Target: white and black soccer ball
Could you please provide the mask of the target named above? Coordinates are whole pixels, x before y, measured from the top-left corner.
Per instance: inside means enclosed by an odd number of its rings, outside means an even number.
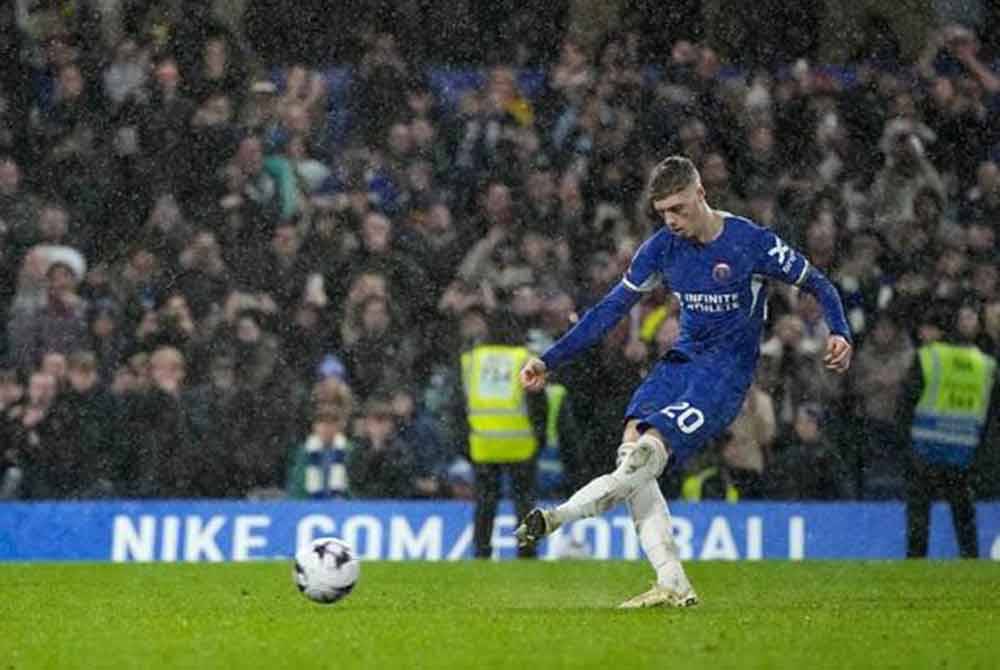
[[[352,592],[360,576],[360,563],[349,544],[337,538],[328,537],[315,539],[296,553],[293,574],[294,581],[300,592],[309,599],[317,603],[330,604],[337,602]]]

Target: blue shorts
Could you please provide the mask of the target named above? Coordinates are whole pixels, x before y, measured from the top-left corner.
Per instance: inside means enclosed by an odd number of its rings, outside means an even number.
[[[668,354],[654,368],[634,393],[626,412],[626,419],[640,419],[640,430],[649,426],[655,427],[665,438],[672,453],[671,465],[680,464],[724,432],[741,410],[746,393],[753,380],[754,366],[730,362],[725,359],[713,358],[690,360],[679,355]]]

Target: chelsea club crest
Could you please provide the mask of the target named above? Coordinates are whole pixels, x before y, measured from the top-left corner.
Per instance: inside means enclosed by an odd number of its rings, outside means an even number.
[[[731,266],[724,262],[720,261],[714,265],[712,272],[713,278],[718,282],[722,283],[730,279],[732,272]]]

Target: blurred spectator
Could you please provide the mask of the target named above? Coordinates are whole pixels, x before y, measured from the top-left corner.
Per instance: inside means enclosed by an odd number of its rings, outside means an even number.
[[[723,454],[732,435],[727,431],[711,442],[709,447],[687,463],[681,476],[680,498],[687,502],[699,502],[707,500],[723,500],[730,503],[738,502],[741,497],[741,492],[733,476],[729,463]]]
[[[0,221],[4,222],[0,230],[0,240],[4,241],[2,256],[8,273],[17,268],[27,248],[36,241],[35,221],[39,204],[36,197],[26,186],[21,167],[12,157],[0,155]],[[11,290],[15,284],[9,283],[7,288]]]
[[[849,240],[849,249],[834,276],[834,281],[839,290],[854,337],[859,340],[865,337],[872,327],[872,322],[878,312],[887,306],[892,294],[891,279],[886,274],[880,262],[885,252],[883,237],[872,230],[864,228],[854,233]]]
[[[71,488],[78,474],[77,469],[76,453],[65,454],[59,453],[57,428],[52,420],[52,408],[58,393],[57,382],[51,374],[37,370],[28,377],[27,391],[21,403],[12,405],[5,414],[6,459],[11,467],[17,469],[16,482],[6,482],[17,485],[14,493],[17,497],[38,498],[59,497]]]
[[[181,251],[178,258],[179,274],[176,280],[178,292],[187,298],[193,318],[199,322],[215,311],[220,311],[231,288],[231,278],[222,256],[222,252],[217,236],[208,230],[202,230],[192,235],[189,242]]]
[[[186,375],[186,360],[179,350],[171,347],[159,347],[149,357],[150,388],[127,392],[123,398],[125,411],[122,454],[124,467],[122,494],[134,497],[178,497],[202,495],[195,487],[196,479],[202,467],[201,453],[194,441],[189,411],[182,400]]]
[[[983,316],[983,331],[987,338],[987,347],[984,351],[989,354],[995,356],[1000,353],[1000,298],[996,298],[985,305]]]
[[[248,447],[243,441],[243,435],[236,432],[237,417],[249,409],[241,402],[233,354],[226,351],[218,351],[208,361],[208,373],[206,382],[189,389],[184,395],[183,402],[190,421],[192,435],[199,448],[204,466],[197,476],[197,487],[201,494],[212,497],[238,497],[247,492],[236,466],[241,460],[239,455]]]
[[[57,397],[52,409],[52,420],[56,431],[55,444],[62,464],[71,466],[72,470],[67,472],[62,490],[55,492],[61,497],[107,497],[116,493],[116,486],[120,486],[121,456],[119,449],[120,435],[107,428],[115,418],[116,407],[111,395],[100,383],[96,356],[90,351],[77,351],[70,354],[68,362],[68,388]],[[59,471],[49,467],[50,474]]]
[[[376,396],[367,400],[363,405],[357,444],[348,454],[347,471],[352,495],[359,498],[409,498],[415,495],[414,447],[400,438],[390,399]]]
[[[253,492],[280,490],[284,486],[287,470],[288,446],[299,433],[302,417],[305,390],[301,383],[280,359],[281,345],[279,338],[266,326],[268,309],[274,308],[265,300],[251,298],[237,313],[222,342],[232,351],[238,392],[234,402],[237,408],[230,424],[233,449],[230,482],[233,489],[244,495]]]
[[[114,269],[108,287],[111,295],[124,311],[124,317],[137,326],[146,313],[154,310],[162,297],[161,293],[165,282],[160,258],[141,240],[132,245],[120,266]]]
[[[346,497],[351,494],[347,466],[348,455],[354,447],[345,433],[348,421],[346,414],[330,409],[321,409],[314,416],[310,435],[294,450],[290,460],[291,465],[286,486],[288,497],[321,499]]]
[[[47,281],[46,304],[36,311],[15,310],[9,325],[10,349],[19,366],[28,369],[39,361],[43,352],[52,351],[67,353],[87,346],[87,304],[78,296],[77,287],[79,279],[71,265],[57,260],[49,266],[45,273]]]
[[[188,71],[182,70],[182,78],[191,97],[196,100],[203,100],[210,96],[220,94],[233,99],[235,109],[240,107],[245,92],[246,73],[241,58],[233,42],[224,35],[219,34],[208,36],[200,45],[200,62]],[[192,11],[186,17],[195,23],[198,12]],[[178,52],[189,59],[193,54],[189,52]],[[179,29],[177,37],[179,41],[185,36]],[[196,28],[204,30],[204,26],[200,25]]]
[[[400,119],[406,108],[406,84],[411,75],[409,68],[401,56],[394,35],[379,32],[372,40],[358,70],[351,96],[352,115],[358,122],[359,139],[369,146],[376,146],[385,135],[387,128],[394,122]]]
[[[735,213],[745,211],[745,204],[736,191],[731,181],[729,167],[726,159],[721,153],[713,152],[705,155],[699,167],[707,197],[721,209],[727,211]]]
[[[63,391],[68,383],[67,377],[68,371],[68,360],[66,355],[60,352],[54,351],[50,351],[43,353],[37,369],[52,376],[56,383],[57,392]]]
[[[396,241],[393,222],[386,216],[378,212],[369,212],[363,218],[360,230],[360,240],[361,244],[354,262],[358,268],[383,275],[388,281],[397,305],[404,310],[407,317],[415,319],[432,308],[434,295],[427,290],[427,276],[425,272]]]
[[[94,353],[98,368],[98,376],[102,386],[109,386],[113,378],[115,368],[123,358],[129,342],[129,336],[123,332],[121,311],[112,299],[103,298],[93,303],[88,314],[89,344],[88,349]]]
[[[410,213],[409,222],[409,235],[402,241],[416,265],[423,269],[429,283],[426,291],[436,304],[454,275],[463,255],[458,232],[455,228],[452,211],[445,202],[432,203],[426,211]]]
[[[878,314],[869,336],[861,343],[849,374],[849,383],[855,402],[853,414],[859,425],[855,438],[859,441],[858,458],[858,491],[865,499],[886,499],[899,498],[902,493],[905,458],[905,428],[899,425],[898,418],[904,409],[904,383],[910,373],[914,349],[909,335],[902,326],[903,315],[893,310],[885,310]]]
[[[333,330],[328,313],[319,302],[306,299],[291,309],[291,323],[284,326],[281,340],[282,350],[281,357],[297,379],[308,380],[314,377],[333,348],[331,330]]]
[[[515,210],[510,188],[504,182],[492,181],[482,192],[482,214],[481,229],[485,234],[471,248],[463,260],[459,269],[459,276],[469,283],[477,283],[482,280],[486,280],[497,283],[499,273],[517,258],[517,244],[520,231],[520,221]]]
[[[33,135],[37,155],[41,156],[46,186],[52,194],[72,202],[77,202],[83,216],[94,213],[93,208],[99,199],[99,170],[93,169],[99,164],[102,138],[102,125],[106,122],[100,98],[90,87],[77,63],[67,63],[59,68],[55,82],[53,105],[39,117]]]
[[[838,232],[835,213],[828,208],[816,207],[805,231],[804,244],[804,252],[815,266],[826,272],[832,272],[837,264],[839,254],[842,250],[838,245]]]
[[[173,347],[190,357],[193,352],[196,334],[194,321],[184,295],[179,293],[171,293],[159,308],[145,312],[136,331],[135,345],[144,350],[151,351],[162,346]]]
[[[240,138],[232,123],[235,116],[234,102],[225,94],[217,93],[196,101],[194,111],[186,117],[187,122],[181,150],[184,162],[183,168],[176,176],[179,182],[178,194],[196,216],[198,224],[206,224],[206,214],[212,211],[213,201],[217,196],[215,186],[219,170],[236,149]],[[232,210],[241,211],[242,199],[236,197],[243,184],[233,176],[232,181],[233,196],[218,203],[224,214],[230,214]],[[165,143],[164,151],[169,156],[174,155],[169,143]]]
[[[148,104],[143,107],[139,125],[139,143],[153,168],[153,178],[156,184],[164,186],[166,190],[172,191],[180,186],[190,165],[186,165],[185,155],[188,124],[195,112],[195,103],[181,91],[180,73],[176,61],[168,56],[156,61],[153,70],[153,80]]]
[[[773,401],[769,395],[755,383],[749,389],[741,411],[729,428],[730,438],[725,442],[722,455],[728,467],[730,477],[743,498],[759,498],[764,496],[765,473],[769,466],[772,445],[776,435],[777,423]]]
[[[805,404],[799,407],[792,428],[787,434],[780,436],[774,448],[774,459],[769,468],[767,479],[768,497],[781,500],[815,500],[832,501],[852,498],[855,494],[854,477],[843,454],[831,442],[824,430],[823,409],[817,405]]]
[[[1000,219],[1000,168],[995,161],[984,161],[978,165],[975,184],[967,189],[962,195],[958,205],[958,214],[959,222],[965,224],[980,222],[992,225]]]
[[[927,157],[925,146],[936,139],[935,133],[926,125],[907,119],[894,119],[886,124],[879,145],[885,157],[884,165],[876,177],[871,193],[875,210],[875,225],[887,236],[898,234],[897,225],[914,218],[913,206],[916,193],[923,187],[929,187],[941,198],[946,197],[945,185],[938,171]]]
[[[24,386],[18,372],[15,368],[5,366],[0,368],[0,416],[6,415],[7,411],[19,403],[23,398],[25,390]]]
[[[283,312],[288,312],[302,300],[311,272],[300,252],[302,243],[299,229],[291,222],[281,222],[273,230],[268,247],[263,253],[258,262],[253,283],[249,288],[268,294],[273,298],[278,309]]]
[[[770,393],[774,401],[780,431],[793,422],[798,406],[804,402],[814,402],[826,406],[840,394],[840,379],[831,380],[829,375],[822,375],[822,349],[815,345],[820,341],[821,333],[808,334],[804,319],[797,314],[787,314],[776,320],[772,335],[761,346],[762,359],[761,363],[760,382],[764,390]],[[809,297],[802,294],[803,302],[807,304]]]
[[[394,306],[385,298],[374,296],[359,304],[354,320],[357,325],[357,338],[345,343],[344,354],[353,388],[360,398],[365,399],[378,387],[408,379],[412,376],[419,344],[414,334],[407,330],[394,313]]]
[[[402,385],[385,394],[390,397],[393,410],[401,439],[414,447],[414,468],[416,493],[421,497],[446,497],[445,474],[447,469],[458,455],[458,450],[445,443],[444,438],[435,418],[423,407],[414,387],[410,385]]]

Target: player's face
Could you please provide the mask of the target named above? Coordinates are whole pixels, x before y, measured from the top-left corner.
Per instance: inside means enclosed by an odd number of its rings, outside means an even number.
[[[704,193],[703,187],[699,184],[695,183],[676,193],[661,199],[653,200],[653,207],[666,226],[675,234],[690,239],[696,238],[700,232],[703,216],[702,216]]]

